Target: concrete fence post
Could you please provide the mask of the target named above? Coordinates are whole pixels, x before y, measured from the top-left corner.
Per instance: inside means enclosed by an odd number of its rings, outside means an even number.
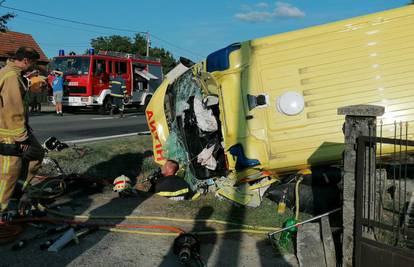
[[[355,200],[356,190],[355,186],[356,180],[356,172],[357,140],[359,136],[371,136],[376,137],[376,118],[383,115],[385,107],[369,105],[357,105],[353,106],[349,106],[338,108],[338,115],[345,115],[345,122],[343,128],[345,139],[344,162],[344,175],[342,181],[343,215],[343,236],[342,240],[343,266],[353,266],[354,250],[354,240],[355,208]],[[373,151],[370,169],[375,172],[375,151]]]

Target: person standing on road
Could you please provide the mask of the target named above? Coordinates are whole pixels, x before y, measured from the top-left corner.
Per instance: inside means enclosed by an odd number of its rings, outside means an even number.
[[[24,75],[29,82],[29,98],[30,100],[29,105],[30,109],[29,113],[39,112],[40,114],[41,110],[41,95],[46,88],[47,88],[47,84],[45,80],[44,80],[39,76],[39,72],[38,70],[34,70],[34,71],[28,73]]]
[[[62,109],[63,88],[63,72],[62,72],[58,69],[51,72],[54,76],[52,83],[53,95],[53,96],[55,103],[56,114],[62,116],[63,116]]]
[[[119,76],[112,77],[110,80],[109,87],[111,91],[110,95],[112,98],[112,107],[110,113],[111,117],[113,115],[115,108],[118,108],[120,115],[121,119],[124,115],[124,98],[126,97],[127,91],[124,79],[119,75]]]
[[[26,190],[31,180],[41,165],[42,160],[44,156],[44,150],[33,135],[28,124],[28,89],[23,79],[22,72],[28,71],[39,58],[39,54],[33,48],[27,47],[20,47],[4,68],[0,70],[0,222],[4,219],[5,214],[9,214],[10,208],[9,202],[13,194],[20,189],[22,194]],[[20,199],[20,207],[24,207],[28,203],[27,195],[23,194]],[[19,178],[27,180],[20,183]],[[15,211],[19,208],[15,206]]]

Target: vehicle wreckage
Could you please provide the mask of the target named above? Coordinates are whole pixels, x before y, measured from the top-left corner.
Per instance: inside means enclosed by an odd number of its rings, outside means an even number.
[[[154,160],[161,165],[167,159],[173,159],[185,167],[185,178],[194,189],[202,180],[233,174],[239,179],[262,177],[264,171],[280,174],[297,171],[314,166],[325,166],[340,162],[344,146],[344,139],[342,129],[343,117],[336,114],[339,107],[360,104],[385,105],[385,113],[379,121],[384,137],[393,130],[396,121],[414,121],[414,97],[412,93],[414,64],[414,35],[408,34],[414,21],[414,6],[400,8],[314,27],[233,44],[208,55],[205,61],[190,66],[181,64],[169,74],[157,90],[146,110],[146,115],[153,140]],[[414,132],[412,126],[405,135],[410,139]]]

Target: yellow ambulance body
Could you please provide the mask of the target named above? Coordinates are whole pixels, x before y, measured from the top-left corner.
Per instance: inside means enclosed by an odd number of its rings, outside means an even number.
[[[199,64],[207,73],[200,75],[200,71],[193,71],[196,78],[210,76],[210,85],[204,88],[204,93],[218,96],[219,102],[221,128],[226,156],[229,162],[229,169],[235,169],[235,159],[228,150],[236,144],[241,144],[247,158],[259,160],[260,165],[254,167],[279,172],[297,170],[308,166],[325,164],[340,160],[343,149],[344,137],[342,131],[344,117],[337,115],[337,109],[344,106],[365,104],[385,106],[385,114],[379,119],[384,123],[383,136],[389,137],[394,134],[394,123],[414,121],[414,5],[295,31],[252,40],[232,45],[209,55],[205,62]],[[154,154],[160,151],[156,160],[162,164],[162,146],[168,136],[168,130],[163,103],[168,84],[167,78],[154,96],[146,111],[149,125],[152,130],[154,142]],[[258,106],[251,106],[249,100],[253,97],[262,97]],[[408,139],[413,138],[414,127],[408,127]],[[283,110],[290,105],[294,107],[292,112]]]

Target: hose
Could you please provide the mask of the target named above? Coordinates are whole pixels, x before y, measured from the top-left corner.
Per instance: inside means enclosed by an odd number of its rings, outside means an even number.
[[[214,223],[219,224],[236,226],[243,227],[248,229],[263,230],[268,230],[272,231],[281,228],[274,227],[255,226],[224,221],[220,220],[210,219],[185,219],[164,217],[154,216],[102,216],[94,215],[96,216],[86,215],[79,215],[67,214],[63,213],[53,210],[47,208],[40,204],[38,206],[40,210],[45,211],[57,216],[63,217],[67,217],[72,218],[76,220],[95,220],[104,219],[123,220],[121,219],[130,220],[147,220],[164,221],[168,221],[188,223]]]
[[[184,233],[185,231],[177,227],[162,225],[150,225],[128,224],[117,224],[102,222],[88,222],[72,220],[62,220],[50,218],[23,218],[19,219],[16,219],[8,223],[0,222],[0,228],[2,225],[7,226],[15,226],[22,223],[36,222],[40,222],[52,224],[61,224],[76,225],[91,226],[95,226],[107,228],[109,227],[116,228],[128,228],[135,229],[139,228],[144,229],[160,229],[165,230],[179,234]]]
[[[177,233],[178,234],[184,233],[185,231],[179,228],[170,226],[160,225],[139,225],[121,224],[116,224],[115,227],[118,228],[132,228],[151,229],[161,229]]]
[[[48,218],[25,218],[21,219],[17,219],[13,221],[15,224],[8,224],[6,225],[12,229],[16,229],[16,223],[39,222],[44,222],[54,224],[64,223],[67,224],[79,224],[93,226],[98,226],[100,230],[105,230],[111,232],[125,233],[134,234],[146,235],[169,236],[177,236],[185,232],[185,231],[179,228],[170,226],[160,225],[147,225],[125,224],[114,224],[95,222],[88,222],[72,220],[59,220]],[[201,235],[223,234],[232,233],[239,233],[262,234],[266,234],[269,232],[264,230],[260,230],[246,229],[241,228],[239,229],[213,230],[214,231],[195,231],[191,232],[192,234]],[[136,230],[129,230],[132,229],[138,229],[136,228],[145,229],[158,229],[170,231],[171,232],[155,232]],[[16,236],[22,232],[11,233],[10,231],[0,236],[0,240],[7,237],[8,238],[14,235]],[[281,228],[271,228],[275,230],[279,230]]]
[[[29,187],[27,193],[29,198],[36,199],[52,199],[56,198],[60,196],[64,193],[66,188],[66,184],[63,179],[52,179],[45,181],[40,187],[40,188],[33,187]],[[52,184],[56,182],[56,185]]]
[[[67,214],[55,211],[47,208],[39,204],[39,208],[44,211],[46,211],[54,215],[62,217],[67,217],[71,218],[75,220],[97,220],[102,219],[111,220],[140,220],[163,221],[167,221],[187,223],[212,223],[225,225],[229,226],[230,225],[234,226],[241,227],[240,229],[230,229],[222,230],[208,231],[192,232],[201,235],[212,234],[239,233],[265,234],[269,231],[276,231],[280,229],[279,227],[271,227],[255,226],[224,221],[220,220],[210,219],[185,219],[173,218],[154,216],[101,216],[79,215],[75,215]],[[124,232],[129,230],[116,231],[119,232]],[[139,231],[132,231],[137,233]],[[115,230],[121,230],[120,228]]]
[[[227,229],[225,230],[204,231],[198,231],[188,232],[190,233],[198,235],[203,235],[218,234],[237,233],[241,233],[260,234],[266,234],[269,232],[262,230],[243,229]],[[279,227],[278,229],[280,229]]]
[[[221,234],[236,233],[240,233],[261,234],[268,234],[268,232],[266,231],[257,230],[245,229],[228,229],[224,230],[204,231],[197,231],[189,232],[189,233],[197,235],[206,235]],[[106,230],[110,232],[115,232],[132,234],[147,235],[168,236],[177,236],[180,234],[178,233],[174,233],[152,232],[141,231],[131,230],[127,230],[115,228],[103,227],[98,228],[101,229]]]
[[[300,177],[298,177],[295,187],[295,202],[296,207],[295,214],[295,220],[298,221],[299,219],[300,200],[299,187],[300,183],[302,182],[303,178],[301,175]]]
[[[99,229],[105,230],[110,232],[125,233],[132,234],[147,235],[166,236],[177,236],[180,234],[178,233],[173,233],[155,232],[140,231],[134,230],[127,230],[114,228],[106,227],[100,227]]]

